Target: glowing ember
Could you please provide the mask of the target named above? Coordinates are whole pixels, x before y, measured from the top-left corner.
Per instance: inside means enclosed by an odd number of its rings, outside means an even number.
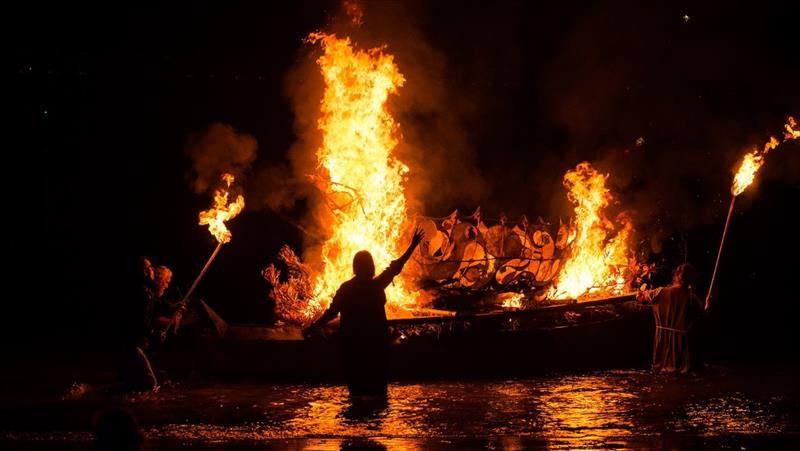
[[[386,109],[386,101],[405,81],[391,55],[378,48],[367,50],[355,50],[349,38],[339,38],[332,34],[311,33],[309,42],[321,44],[324,53],[317,61],[325,82],[325,89],[318,126],[323,136],[322,146],[317,150],[318,168],[317,179],[328,200],[330,233],[321,250],[324,268],[315,281],[315,296],[306,309],[306,316],[312,316],[325,308],[341,283],[352,277],[352,258],[359,250],[368,250],[373,256],[377,271],[382,270],[397,256],[404,224],[407,218],[406,198],[402,184],[408,168],[391,154],[398,142],[396,135],[397,125]],[[387,289],[388,307],[410,306],[416,297],[398,282]]]
[[[506,293],[507,297],[503,299],[502,307],[507,308],[513,308],[518,309],[522,308],[522,299],[524,298],[524,294],[520,293]]]
[[[605,217],[604,210],[614,198],[605,185],[607,175],[600,174],[585,161],[564,175],[564,185],[568,188],[568,199],[575,204],[575,238],[571,245],[570,255],[561,272],[554,287],[547,293],[549,298],[571,298],[576,299],[587,294],[600,291],[611,294],[620,294],[626,281],[621,272],[632,263],[627,243],[633,232],[633,227],[629,218],[624,215],[619,215],[620,228]],[[609,237],[618,228],[615,236]]]
[[[238,195],[234,201],[228,203],[229,189],[234,180],[234,175],[226,173],[221,176],[226,185],[226,188],[216,189],[214,197],[214,205],[209,210],[203,211],[199,214],[199,225],[208,225],[210,233],[216,238],[219,243],[225,243],[229,242],[231,238],[231,234],[224,222],[231,219],[239,214],[244,207],[244,199],[242,195]]]
[[[769,141],[765,143],[762,149],[756,149],[751,152],[746,154],[734,178],[731,189],[731,193],[735,196],[739,195],[753,182],[755,175],[762,165],[767,154],[781,143],[774,137],[770,137]],[[789,117],[786,124],[784,126],[785,130],[783,142],[800,137],[800,130],[796,129],[797,125],[793,117]]]

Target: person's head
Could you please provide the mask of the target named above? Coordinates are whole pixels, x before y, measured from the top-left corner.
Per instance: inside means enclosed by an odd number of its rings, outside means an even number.
[[[95,436],[95,448],[99,451],[111,450],[116,451],[128,451],[141,450],[145,437],[132,414],[127,409],[110,409],[96,414],[94,422]]]
[[[673,276],[673,284],[678,285],[684,288],[694,288],[696,284],[697,278],[697,274],[695,268],[690,264],[686,263],[679,266],[676,269]]]
[[[375,275],[375,267],[373,259],[371,255],[368,251],[358,251],[353,258],[353,271],[356,277],[361,278],[367,278],[372,279]]]
[[[162,296],[168,287],[171,281],[172,275],[172,271],[166,266],[161,265],[154,268],[154,279],[156,290],[158,296]]]
[[[140,265],[142,278],[145,283],[151,282],[154,278],[154,269],[152,263],[145,257],[140,257]]]

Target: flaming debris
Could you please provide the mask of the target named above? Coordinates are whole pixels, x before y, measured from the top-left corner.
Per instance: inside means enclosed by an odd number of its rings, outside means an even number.
[[[269,295],[275,302],[275,315],[290,324],[301,326],[307,322],[307,318],[304,312],[307,306],[307,300],[313,298],[312,272],[288,246],[284,245],[279,252],[278,259],[287,267],[285,280],[281,280],[281,271],[271,263],[261,274],[272,287]]]
[[[509,308],[518,309],[522,308],[522,301],[524,297],[524,293],[508,293],[508,295],[503,298],[502,306],[505,308]]]
[[[605,217],[604,211],[614,198],[605,185],[608,176],[599,173],[587,162],[583,162],[564,176],[564,184],[568,191],[568,199],[575,204],[575,237],[571,245],[570,254],[559,275],[555,284],[548,294],[549,298],[567,297],[576,299],[585,295],[596,292],[611,294],[621,294],[627,279],[624,271],[634,263],[631,253],[628,249],[628,242],[633,232],[633,228],[630,218],[626,215],[619,215],[616,224]]]

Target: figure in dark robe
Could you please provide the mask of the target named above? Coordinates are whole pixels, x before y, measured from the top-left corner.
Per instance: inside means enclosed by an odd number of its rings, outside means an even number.
[[[148,259],[142,257],[139,261],[138,268],[134,277],[135,281],[123,312],[123,334],[119,349],[117,353],[116,364],[119,379],[125,391],[146,391],[156,389],[158,385],[152,366],[145,352],[148,348],[155,329],[154,318],[154,312],[157,301],[169,284],[171,277],[165,278],[156,277],[156,270]]]
[[[384,290],[400,272],[424,236],[423,232],[418,229],[414,234],[410,245],[403,255],[391,263],[388,268],[376,277],[374,264],[371,254],[366,251],[357,252],[353,260],[354,277],[342,284],[334,296],[330,306],[321,317],[304,331],[304,335],[308,335],[323,325],[340,315],[340,332],[343,362],[351,396],[367,395],[376,396],[385,396],[387,389],[387,354],[389,342],[387,318],[385,312],[386,297]]]
[[[652,365],[654,370],[664,372],[674,372],[687,373],[690,368],[690,354],[688,333],[693,321],[703,312],[703,302],[694,292],[696,281],[696,272],[690,264],[683,264],[676,269],[671,286],[638,292],[637,298],[641,303],[652,304],[656,328],[655,333]]]

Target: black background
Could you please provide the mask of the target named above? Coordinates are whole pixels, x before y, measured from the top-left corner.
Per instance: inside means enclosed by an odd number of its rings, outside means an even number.
[[[660,277],[666,282],[671,268],[687,258],[709,279],[728,204],[732,170],[747,149],[779,132],[787,114],[800,115],[800,87],[795,18],[787,4],[764,2],[739,6],[726,2],[644,5],[637,2],[503,2],[366,3],[364,29],[353,33],[367,46],[385,42],[408,81],[396,105],[398,122],[417,148],[428,146],[434,169],[421,168],[428,154],[418,153],[409,161],[412,171],[442,181],[418,187],[426,214],[442,216],[457,208],[468,211],[480,205],[487,216],[565,218],[571,213],[560,180],[566,170],[587,159],[607,173],[623,207],[635,210],[640,237],[663,268]],[[175,269],[177,283],[186,288],[215,245],[205,228],[196,225],[197,212],[208,207],[209,197],[190,190],[190,161],[183,150],[188,136],[220,121],[258,139],[257,169],[285,163],[297,138],[291,100],[286,96],[287,73],[313,56],[314,49],[301,41],[309,32],[336,25],[337,2],[264,2],[240,8],[224,6],[117,7],[35,5],[5,14],[5,41],[11,44],[7,77],[8,140],[4,149],[6,184],[4,228],[7,237],[5,343],[18,348],[84,349],[102,347],[118,307],[126,260],[142,254]],[[790,355],[797,345],[797,211],[800,188],[800,148],[793,142],[771,153],[755,185],[739,198],[719,276],[718,307],[710,329],[720,355]],[[265,286],[259,274],[285,242],[300,249],[303,235],[285,219],[301,220],[304,202],[301,198],[279,213],[260,203],[253,174],[247,210],[230,224],[235,239],[224,248],[198,292],[231,320],[264,321],[270,318]],[[426,107],[423,91],[437,93]]]

